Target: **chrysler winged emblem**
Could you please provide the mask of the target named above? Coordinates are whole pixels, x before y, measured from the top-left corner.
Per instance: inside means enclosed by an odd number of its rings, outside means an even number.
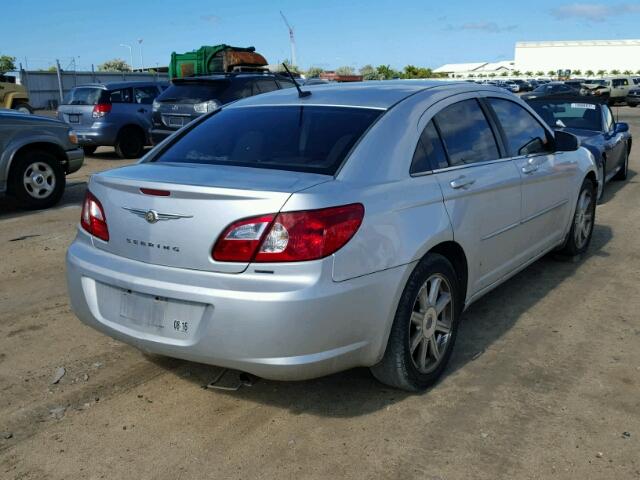
[[[148,210],[138,209],[126,207],[121,207],[125,210],[146,220],[149,224],[154,224],[160,221],[174,220],[188,218],[192,218],[192,215],[187,215],[164,213],[160,213],[152,209]]]

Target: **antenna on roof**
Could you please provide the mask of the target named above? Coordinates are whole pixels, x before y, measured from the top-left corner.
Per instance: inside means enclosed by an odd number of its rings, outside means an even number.
[[[293,82],[298,92],[299,99],[300,98],[306,97],[311,95],[311,91],[303,91],[298,84],[290,71],[287,66],[284,62],[282,64],[287,73]]]

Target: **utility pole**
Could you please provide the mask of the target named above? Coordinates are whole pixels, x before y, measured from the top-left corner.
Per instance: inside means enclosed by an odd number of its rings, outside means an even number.
[[[58,59],[56,59],[56,68],[58,84],[59,94],[60,103],[62,104],[63,100],[63,89],[61,71],[60,63]]]
[[[142,47],[143,39],[141,38],[139,39],[138,39],[140,58],[140,68],[141,72],[142,72],[144,68],[143,55],[143,51]]]
[[[295,43],[294,30],[290,25],[287,19],[280,10],[280,14],[289,32],[290,43],[291,53],[291,65],[296,67],[296,52]]]

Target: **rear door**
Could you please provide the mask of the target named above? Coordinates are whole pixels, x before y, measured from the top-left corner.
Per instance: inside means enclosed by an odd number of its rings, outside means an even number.
[[[571,195],[572,179],[576,174],[577,164],[571,161],[571,156],[559,152],[554,154],[551,133],[526,109],[518,103],[502,98],[487,98],[487,103],[491,108],[500,127],[508,153],[512,157],[522,179],[522,202],[517,254],[518,262],[522,263],[555,245],[563,238]]]
[[[455,239],[466,251],[469,264],[469,293],[474,294],[494,283],[515,268],[514,258],[517,238],[517,229],[520,220],[521,182],[517,168],[511,160],[503,158],[497,137],[481,104],[473,97],[458,101],[452,101],[434,116],[434,123],[440,134],[447,154],[447,166],[435,172],[441,187],[446,208],[451,220]]]
[[[152,107],[153,102],[159,93],[158,87],[153,85],[134,87],[133,92],[133,101],[136,107],[135,110],[138,124],[141,125],[147,132],[151,127]]]
[[[72,89],[65,97],[62,104],[58,106],[57,115],[58,119],[65,122],[78,129],[87,128],[93,124],[93,109],[98,103],[105,102],[104,94],[107,93],[103,87],[77,87]]]
[[[106,93],[108,101],[111,105],[111,111],[108,116],[110,122],[119,125],[123,126],[134,121],[137,115],[137,106],[133,100],[133,88],[129,87],[110,90]]]

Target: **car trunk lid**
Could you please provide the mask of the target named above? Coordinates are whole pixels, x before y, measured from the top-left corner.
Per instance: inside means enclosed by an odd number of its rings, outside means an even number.
[[[217,238],[228,225],[242,218],[278,212],[292,193],[331,180],[330,176],[298,172],[213,165],[143,163],[95,175],[89,187],[104,208],[110,238],[108,242],[94,240],[95,247],[120,256],[144,262],[173,267],[229,273],[239,273],[245,270],[248,263],[215,262],[210,254]],[[141,189],[160,190],[152,194],[143,194]]]
[[[105,90],[99,87],[78,87],[71,90],[65,98],[63,104],[59,105],[57,112],[58,119],[67,123],[73,126],[89,126],[94,122],[93,115],[94,107],[103,99]]]

